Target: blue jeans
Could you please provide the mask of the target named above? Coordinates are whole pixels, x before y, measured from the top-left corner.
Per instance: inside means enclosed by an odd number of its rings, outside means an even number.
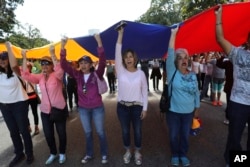
[[[12,141],[15,151],[14,151],[16,155],[19,155],[23,153],[23,144],[22,140],[23,138],[25,148],[25,152],[27,156],[32,156],[33,154],[33,145],[30,133],[28,127],[28,102],[26,101],[21,101],[19,102],[7,104],[0,103],[0,109],[2,113],[4,119],[9,130]],[[22,137],[20,135],[21,133]]]
[[[134,138],[135,148],[139,150],[140,148],[141,150],[142,133],[142,129],[141,131],[142,125],[142,121],[140,117],[143,109],[143,107],[139,105],[127,106],[123,105],[118,102],[117,107],[117,112],[120,123],[121,124],[122,132],[123,143],[125,148],[128,149],[130,148],[130,126],[132,121],[132,124],[134,132]]]
[[[229,118],[228,135],[226,147],[224,154],[224,157],[226,161],[226,163],[229,163],[229,154],[230,150],[239,151],[243,150],[242,149],[241,142],[241,138],[246,125],[246,124],[250,118],[250,106],[230,101],[228,105],[230,105],[229,106],[228,114]]]
[[[103,156],[107,156],[107,149],[108,149],[105,131],[104,121],[105,115],[105,111],[103,106],[99,107],[98,107],[90,109],[79,107],[79,110],[81,122],[85,133],[86,141],[86,155],[91,156],[95,155],[94,154],[93,149],[93,143],[92,120],[92,118],[94,123],[99,139],[100,143],[101,155]]]
[[[54,133],[54,125],[55,125],[58,136],[59,142],[59,153],[61,154],[65,154],[66,150],[67,139],[66,130],[66,118],[64,121],[60,122],[54,122],[50,120],[50,115],[45,113],[41,112],[41,117],[43,128],[43,129],[47,143],[49,147],[51,155],[52,154],[57,154],[57,150],[55,138]]]
[[[170,111],[166,114],[166,118],[169,131],[170,142],[171,152],[173,157],[181,157],[186,156],[187,152],[188,152],[189,144],[190,129],[192,124],[193,116],[194,115],[192,111],[192,113],[184,114],[177,113]]]

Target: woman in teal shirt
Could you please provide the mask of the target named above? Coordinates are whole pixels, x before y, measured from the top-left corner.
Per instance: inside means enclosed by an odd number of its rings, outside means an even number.
[[[168,84],[174,74],[174,77],[170,86],[169,87],[169,93],[172,86],[172,90],[171,105],[169,111],[166,115],[167,123],[169,129],[170,143],[171,150],[172,156],[171,161],[171,165],[178,166],[181,160],[182,166],[190,166],[190,161],[187,157],[187,155],[189,144],[188,140],[189,136],[190,129],[192,122],[194,114],[196,115],[200,106],[200,96],[197,79],[195,73],[188,70],[188,58],[189,60],[188,50],[180,48],[175,51],[174,48],[176,35],[179,29],[178,27],[171,30],[171,34],[168,51],[168,56],[166,64],[167,74],[167,80]]]

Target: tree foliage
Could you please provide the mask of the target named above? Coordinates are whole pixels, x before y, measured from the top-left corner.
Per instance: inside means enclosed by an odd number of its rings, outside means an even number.
[[[13,45],[17,46],[22,48],[29,49],[37,47],[40,47],[48,44],[51,43],[51,42],[46,39],[42,38],[41,34],[39,29],[36,28],[31,25],[27,24],[23,25],[25,26],[19,26],[15,32],[9,37],[8,36],[6,40],[10,41]]]
[[[14,12],[16,9],[18,5],[23,5],[24,1],[25,0],[0,0],[0,40],[2,39],[5,33],[11,33],[14,27],[18,22],[15,18],[16,17]]]
[[[146,13],[141,16],[137,21],[140,22],[156,24],[168,25],[172,25],[173,24],[181,21],[182,19],[180,16],[180,8],[178,3],[175,3],[175,0],[152,0],[150,8],[146,11]]]
[[[149,9],[137,20],[135,21],[142,22],[156,24],[168,25],[172,25],[176,23],[181,22],[201,12],[218,4],[228,3],[235,2],[241,2],[245,0],[151,0],[151,5]]]

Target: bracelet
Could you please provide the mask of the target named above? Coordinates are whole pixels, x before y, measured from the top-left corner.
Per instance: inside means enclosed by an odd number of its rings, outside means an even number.
[[[223,23],[219,22],[221,23],[216,23],[216,25],[221,25]]]

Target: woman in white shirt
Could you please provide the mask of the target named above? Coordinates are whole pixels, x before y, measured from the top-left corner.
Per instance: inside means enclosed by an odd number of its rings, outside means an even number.
[[[13,160],[10,162],[9,167],[13,167],[25,159],[25,155],[26,153],[26,160],[27,164],[31,164],[34,160],[33,151],[33,146],[31,136],[28,127],[28,96],[26,92],[22,86],[20,75],[20,70],[18,65],[11,50],[11,44],[8,42],[6,42],[6,47],[9,52],[4,52],[0,53],[0,95],[1,93],[0,100],[0,109],[6,124],[9,130],[11,139],[14,147],[15,156]],[[26,151],[24,155],[24,150]]]
[[[127,164],[130,162],[132,154],[131,154],[130,131],[130,126],[132,122],[134,132],[135,152],[134,156],[136,165],[142,165],[142,156],[140,152],[141,147],[142,133],[142,120],[146,117],[148,101],[148,90],[147,81],[144,72],[136,67],[138,60],[136,54],[133,50],[129,49],[122,54],[122,41],[124,29],[122,28],[118,30],[118,37],[116,46],[115,57],[115,66],[117,75],[118,83],[118,97],[117,112],[119,120],[121,124],[122,132],[123,144],[126,150],[126,152],[123,157],[124,163]]]

